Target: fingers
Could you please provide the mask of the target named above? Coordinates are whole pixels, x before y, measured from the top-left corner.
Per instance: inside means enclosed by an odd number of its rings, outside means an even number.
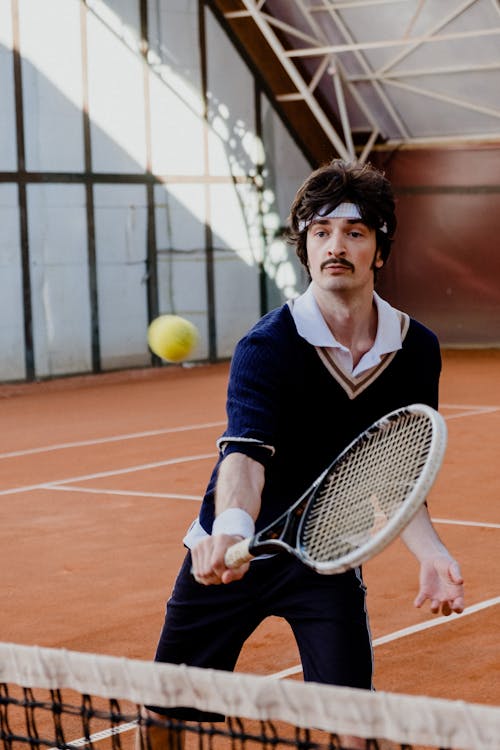
[[[464,598],[463,596],[458,596],[460,597],[456,597],[452,603],[451,607],[453,612],[459,614],[463,612],[465,607]]]
[[[456,584],[459,585],[463,584],[464,580],[462,576],[460,568],[457,562],[453,561],[448,568],[448,572],[450,580],[451,581]]]
[[[438,600],[436,600],[435,599],[431,601],[431,605],[430,608],[432,613],[435,614],[439,613],[441,602]]]
[[[236,568],[229,568],[225,565],[224,558],[225,553],[228,547],[235,543],[238,540],[231,536],[221,534],[212,536],[202,540],[191,550],[192,558],[192,572],[193,576],[197,582],[203,585],[213,585],[226,584],[241,579],[248,570],[249,564],[247,563]]]
[[[425,602],[427,598],[427,595],[421,589],[418,594],[414,601],[414,605],[416,608],[420,608]]]
[[[443,605],[443,614],[448,615],[452,612],[459,613],[463,612],[464,608],[464,597],[461,591],[464,580],[459,566],[456,561],[452,561],[448,569],[448,574],[450,582],[454,587],[459,587],[460,593],[455,590],[453,598],[450,597]]]
[[[463,578],[458,563],[454,560],[441,557],[424,561],[421,567],[420,589],[414,601],[415,607],[419,608],[429,599],[431,613],[436,614],[441,613],[446,617],[453,613],[459,614],[464,611]]]
[[[217,572],[213,569],[207,572],[201,572],[193,567],[193,575],[196,581],[204,585],[212,585],[227,584],[240,579],[244,576],[248,569],[250,563],[247,563],[237,568],[226,568],[220,572]]]
[[[452,613],[452,609],[448,601],[446,601],[442,603],[441,607],[441,611],[444,616],[448,616]],[[439,605],[437,611],[435,612],[439,612]]]
[[[463,612],[464,608],[464,604],[463,597],[457,597],[456,599],[449,601],[445,601],[440,603],[436,602],[433,607],[430,608],[433,613],[439,613],[441,606],[441,611],[442,615],[447,616],[453,613],[459,614]]]
[[[222,584],[227,584],[233,581],[240,580],[245,575],[249,568],[250,563],[246,563],[236,568],[228,568],[222,573],[221,580]]]
[[[464,601],[463,597],[458,597],[454,599],[442,601],[438,599],[431,599],[430,606],[430,610],[432,614],[439,614],[441,610],[441,615],[448,616],[453,613],[459,614],[463,612],[464,608]],[[424,604],[428,597],[425,593],[420,593],[416,598],[414,602],[414,607],[419,608]]]

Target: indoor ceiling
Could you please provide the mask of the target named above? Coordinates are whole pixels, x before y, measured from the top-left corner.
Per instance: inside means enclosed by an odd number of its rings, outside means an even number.
[[[236,29],[238,23],[254,24],[272,52],[275,63],[285,71],[288,90],[281,89],[275,99],[285,104],[297,103],[307,108],[339,155],[348,158],[357,153],[365,158],[376,142],[391,145],[468,141],[500,141],[500,0],[278,0],[240,0],[225,3],[224,16]]]

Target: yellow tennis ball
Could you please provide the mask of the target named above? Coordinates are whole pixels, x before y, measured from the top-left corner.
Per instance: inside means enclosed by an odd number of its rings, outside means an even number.
[[[191,322],[179,316],[170,314],[160,316],[153,320],[149,326],[147,338],[150,349],[158,356],[164,360],[171,362],[180,362],[188,357],[194,350],[198,342],[198,330]]]

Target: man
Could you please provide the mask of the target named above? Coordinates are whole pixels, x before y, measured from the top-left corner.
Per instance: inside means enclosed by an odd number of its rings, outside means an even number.
[[[435,334],[392,307],[374,292],[375,275],[387,260],[396,224],[393,193],[387,178],[370,166],[336,160],[312,173],[299,190],[291,208],[289,236],[312,281],[303,296],[264,316],[237,345],[231,365],[227,402],[228,426],[219,443],[220,456],[213,473],[198,517],[183,540],[190,550],[174,586],[156,656],[156,660],[229,670],[233,669],[244,642],[266,616],[273,615],[287,619],[298,644],[305,680],[372,689],[372,652],[361,569],[331,576],[319,575],[288,554],[277,554],[228,570],[223,555],[229,546],[267,525],[293,503],[331,461],[358,434],[386,412],[417,401],[437,407],[441,358]],[[429,598],[432,613],[462,612],[464,604],[460,568],[437,536],[424,506],[402,536],[420,564],[420,587],[414,604],[419,607]],[[167,712],[183,718],[197,718],[194,713]]]

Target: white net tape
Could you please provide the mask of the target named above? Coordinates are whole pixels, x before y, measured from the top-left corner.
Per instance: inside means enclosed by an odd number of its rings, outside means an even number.
[[[236,674],[70,651],[0,643],[0,683],[51,689],[66,688],[85,694],[168,707],[183,705],[249,719],[283,721],[295,726],[366,737],[383,738],[399,743],[416,744],[460,750],[498,750],[500,734],[500,708],[447,700],[366,691],[243,674]]]

